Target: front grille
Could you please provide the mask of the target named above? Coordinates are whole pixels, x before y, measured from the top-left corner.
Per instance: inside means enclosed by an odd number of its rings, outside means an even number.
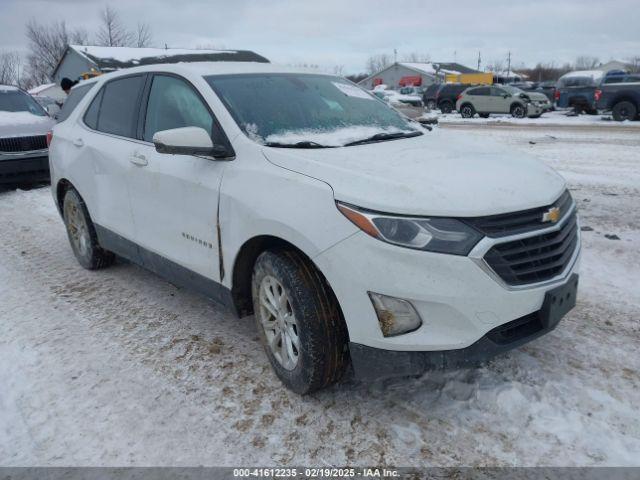
[[[507,236],[524,233],[547,227],[548,223],[543,222],[543,215],[551,208],[555,207],[559,208],[561,217],[571,208],[572,200],[570,193],[567,189],[554,203],[550,205],[517,212],[480,217],[475,217],[463,219],[469,224],[486,235],[493,238]]]
[[[568,217],[563,219],[564,223],[560,229],[554,231],[494,245],[485,255],[484,259],[497,275],[510,285],[522,285],[549,280],[562,273],[568,265],[578,245],[578,227],[575,209]]]
[[[11,137],[7,138],[0,138],[0,152],[9,153],[14,153],[38,150],[42,150],[47,148],[46,135],[39,135],[37,136]]]

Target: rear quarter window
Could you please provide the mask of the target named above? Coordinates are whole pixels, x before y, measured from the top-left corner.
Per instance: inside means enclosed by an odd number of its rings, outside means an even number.
[[[96,83],[91,83],[86,85],[81,85],[74,88],[71,91],[64,102],[62,108],[56,117],[58,122],[62,122],[66,120],[71,114],[76,107],[86,95],[89,91]]]

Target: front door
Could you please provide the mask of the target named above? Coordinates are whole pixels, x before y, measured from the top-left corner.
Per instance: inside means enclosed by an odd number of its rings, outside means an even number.
[[[493,111],[496,113],[509,113],[512,101],[511,96],[507,91],[497,87],[491,87],[491,100]]]
[[[211,111],[192,85],[183,78],[167,74],[155,74],[152,79],[140,125],[142,140],[133,153],[135,167],[129,175],[129,186],[134,220],[136,227],[136,243],[145,250],[215,281],[220,281],[217,226],[218,194],[223,173],[228,162],[202,157],[158,153],[152,143],[153,135],[158,131],[190,126],[201,127],[212,133],[217,126]],[[154,270],[159,270],[159,265],[148,265]],[[147,262],[154,262],[152,255],[147,257]]]

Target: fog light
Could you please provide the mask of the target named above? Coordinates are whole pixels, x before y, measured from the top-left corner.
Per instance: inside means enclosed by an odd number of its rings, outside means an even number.
[[[419,315],[413,306],[409,301],[397,298],[369,292],[370,297],[377,315],[382,332],[385,337],[394,336],[410,332],[416,330],[422,323]]]

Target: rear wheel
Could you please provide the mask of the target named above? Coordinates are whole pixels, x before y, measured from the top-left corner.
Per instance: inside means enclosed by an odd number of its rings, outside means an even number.
[[[632,103],[628,101],[622,101],[614,105],[612,112],[614,120],[618,121],[633,120],[636,116],[638,112],[636,106]]]
[[[255,319],[260,337],[269,360],[276,374],[286,387],[299,394],[309,393],[334,383],[342,376],[348,363],[348,335],[337,301],[325,280],[314,266],[300,254],[292,250],[266,251],[257,258],[252,279],[252,292]]]
[[[429,110],[433,110],[436,109],[436,104],[435,100],[431,100],[433,99],[426,101],[426,105]]]
[[[473,118],[476,112],[474,108],[471,104],[465,104],[461,106],[460,112],[462,117],[465,118]]]
[[[448,101],[444,101],[440,103],[440,109],[442,113],[447,114],[451,113],[453,110],[453,106],[452,102]]]
[[[515,118],[524,118],[526,115],[526,110],[525,106],[519,103],[517,103],[512,106],[510,111],[511,115]]]
[[[81,197],[75,189],[71,188],[64,194],[63,205],[63,217],[72,249],[77,260],[85,268],[91,270],[99,269],[111,265],[114,261],[115,257],[113,253],[101,248],[98,242],[95,228],[91,220],[85,204]]]

